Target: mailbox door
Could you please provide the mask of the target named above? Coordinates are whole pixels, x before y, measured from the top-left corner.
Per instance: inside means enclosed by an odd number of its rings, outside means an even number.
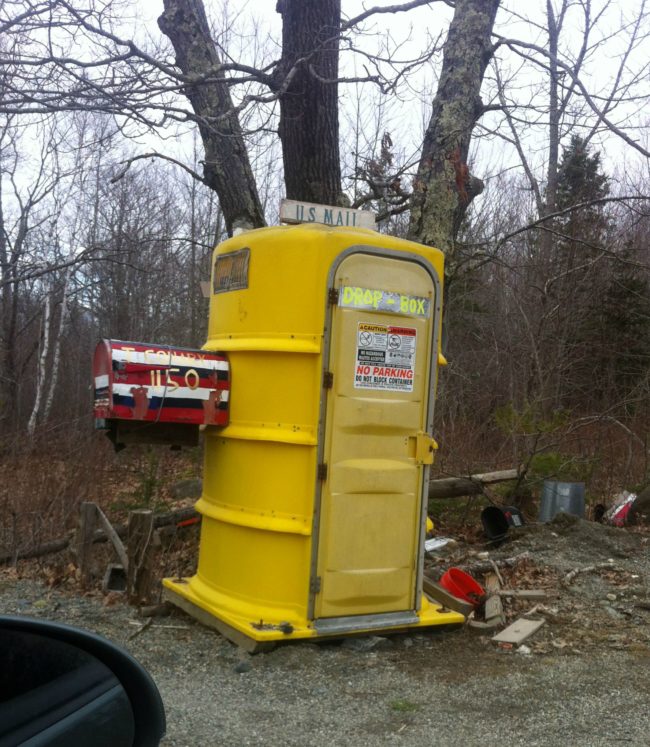
[[[431,462],[435,443],[427,434],[434,335],[439,319],[439,305],[432,277],[421,263],[373,254],[353,253],[341,262],[334,278],[339,300],[332,310],[328,369],[334,377],[327,399],[321,493],[318,524],[317,577],[312,585],[315,619],[415,610],[418,604],[417,589],[424,516],[424,464]]]

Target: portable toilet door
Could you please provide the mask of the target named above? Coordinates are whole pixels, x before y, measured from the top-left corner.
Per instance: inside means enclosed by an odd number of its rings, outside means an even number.
[[[437,444],[430,435],[436,369],[441,308],[439,281],[434,269],[423,257],[367,247],[346,251],[331,273],[330,310],[324,359],[330,384],[322,410],[325,416],[321,422],[320,485],[315,514],[310,596],[311,616],[320,635],[351,629],[411,625],[418,622],[426,505],[426,473]]]

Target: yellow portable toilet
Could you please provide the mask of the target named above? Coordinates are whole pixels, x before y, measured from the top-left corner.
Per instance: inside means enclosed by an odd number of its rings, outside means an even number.
[[[164,580],[164,598],[252,651],[281,640],[304,639],[462,623],[465,617],[428,600],[422,591],[428,472],[436,446],[431,434],[441,328],[443,255],[435,249],[361,228],[342,227],[312,224],[266,228],[241,234],[218,245],[214,255],[207,350],[226,353],[231,369],[230,423],[225,427],[206,427],[203,495],[197,503],[202,522],[197,575],[190,578]]]

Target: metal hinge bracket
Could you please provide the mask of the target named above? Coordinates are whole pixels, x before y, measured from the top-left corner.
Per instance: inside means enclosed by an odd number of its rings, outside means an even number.
[[[329,371],[325,371],[323,375],[323,389],[331,389],[333,385],[334,377],[333,372]]]
[[[336,288],[330,288],[328,291],[328,301],[330,305],[334,305],[338,304],[339,300],[339,290]]]
[[[318,465],[317,472],[317,477],[319,481],[326,481],[328,473],[328,468],[326,463],[322,463]]]
[[[434,454],[438,447],[437,441],[427,433],[419,431],[415,437],[416,441],[415,459],[417,464],[422,465],[429,465],[433,463],[434,459]]]
[[[320,593],[321,589],[321,576],[313,576],[310,581],[310,593],[315,594]]]

